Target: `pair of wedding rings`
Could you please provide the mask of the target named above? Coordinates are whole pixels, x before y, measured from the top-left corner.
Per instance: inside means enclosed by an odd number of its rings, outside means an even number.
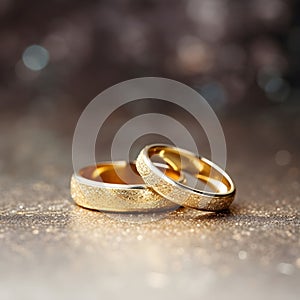
[[[159,144],[147,146],[140,152],[136,162],[128,163],[124,161],[98,163],[96,166],[85,167],[73,174],[71,181],[71,195],[75,202],[80,206],[91,209],[110,212],[144,212],[156,210],[170,210],[182,206],[208,211],[218,211],[228,209],[235,197],[235,186],[228,174],[214,163],[189,151],[168,145]]]

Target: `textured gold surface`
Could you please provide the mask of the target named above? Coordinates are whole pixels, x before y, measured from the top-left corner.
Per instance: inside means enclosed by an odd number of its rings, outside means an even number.
[[[117,188],[101,188],[88,185],[81,182],[73,175],[71,179],[71,196],[77,204],[83,207],[104,211],[119,212],[138,212],[165,209],[175,209],[179,206],[164,198],[151,189],[146,187],[142,188],[126,188],[125,184],[123,189]]]
[[[156,174],[153,170],[154,167],[146,153],[146,151],[142,150],[137,159],[136,165],[138,171],[147,185],[152,188],[157,192],[177,204],[187,207],[196,208],[201,210],[216,211],[228,209],[234,198],[235,193],[231,193],[227,196],[208,196],[201,193],[196,193],[185,187],[179,186],[176,182],[172,180],[172,183],[166,180],[167,176],[162,172],[159,171],[160,175]],[[151,165],[148,164],[149,160]]]
[[[0,168],[0,300],[70,299],[74,300],[91,299],[155,299],[159,300],[174,299],[237,299],[250,300],[281,299],[298,300],[300,292],[300,202],[299,111],[292,110],[265,112],[232,116],[223,122],[228,148],[228,168],[238,187],[237,197],[227,214],[204,213],[196,210],[180,209],[172,213],[150,214],[110,214],[87,210],[75,205],[70,196],[69,181],[72,170],[70,155],[72,139],[61,135],[61,124],[54,130],[44,124],[44,119],[35,119],[25,115],[18,119],[0,119],[1,140],[6,142],[0,144],[1,161]],[[284,165],[277,163],[276,154],[281,150],[287,150],[291,156],[290,162]]]

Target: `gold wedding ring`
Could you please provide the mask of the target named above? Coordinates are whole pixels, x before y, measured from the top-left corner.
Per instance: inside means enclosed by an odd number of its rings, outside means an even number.
[[[146,186],[136,169],[135,163],[128,163],[124,161],[119,161],[115,162],[103,162],[96,165],[98,166],[89,166],[81,169],[77,174],[73,174],[71,181],[71,195],[75,202],[80,206],[91,209],[112,212],[145,212],[155,210],[163,210],[176,209],[178,205],[166,199],[162,196]],[[170,178],[175,181],[178,180],[183,180],[181,173],[172,169],[165,164],[155,164],[155,168],[166,174]],[[134,176],[135,174],[139,176]]]
[[[234,199],[235,193],[235,186],[229,175],[214,163],[205,158],[197,156],[191,152],[175,147],[167,145],[151,145],[145,147],[140,153],[137,159],[136,166],[139,173],[147,185],[163,197],[167,198],[171,201],[180,205],[203,210],[216,211],[228,209]],[[170,177],[167,173],[156,167],[152,160],[155,156],[159,157],[175,171],[184,173],[196,180],[206,183],[206,187],[209,186],[214,191],[207,191],[191,186],[186,182],[179,182]]]

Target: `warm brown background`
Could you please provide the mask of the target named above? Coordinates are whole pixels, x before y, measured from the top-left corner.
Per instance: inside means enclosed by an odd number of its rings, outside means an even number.
[[[22,1],[2,0],[0,8],[0,32],[1,48],[0,52],[1,104],[2,109],[14,110],[22,108],[26,113],[31,108],[42,109],[43,105],[50,109],[59,111],[69,105],[74,109],[81,108],[102,90],[120,81],[136,77],[149,76],[160,76],[180,80],[200,90],[215,107],[249,103],[260,107],[280,102],[297,102],[299,66],[299,20],[297,1],[288,0],[220,1],[216,0],[170,1],[84,1]],[[22,63],[22,55],[27,47],[35,44],[43,46],[50,53],[50,63],[40,72],[29,71]],[[273,80],[279,77],[284,83]]]

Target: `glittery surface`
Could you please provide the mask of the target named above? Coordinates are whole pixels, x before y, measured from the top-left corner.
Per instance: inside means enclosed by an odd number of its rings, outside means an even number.
[[[38,125],[39,120],[23,117],[11,124],[10,118],[1,120],[1,150],[0,247],[0,299],[183,299],[275,299],[298,299],[300,292],[300,202],[299,113],[294,108],[286,111],[278,110],[257,113],[250,115],[224,117],[223,124],[228,146],[228,170],[235,181],[238,194],[229,212],[220,214],[206,213],[185,209],[159,215],[141,215],[107,214],[86,210],[74,205],[69,194],[69,178],[72,173],[71,158],[71,139],[62,135],[56,129]]]

